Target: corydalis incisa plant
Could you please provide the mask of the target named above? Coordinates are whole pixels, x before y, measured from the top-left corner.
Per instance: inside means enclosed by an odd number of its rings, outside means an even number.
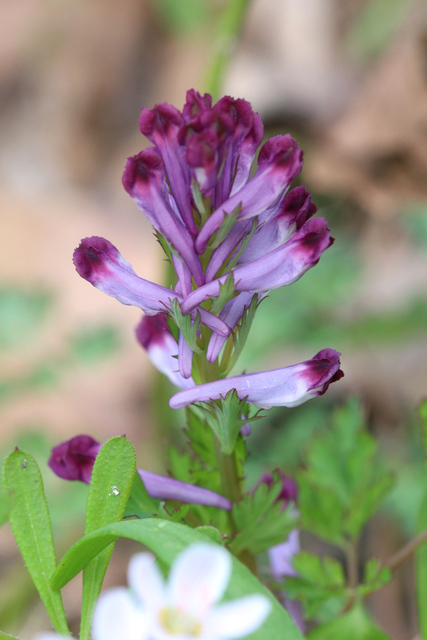
[[[96,237],[84,239],[74,254],[74,263],[79,274],[99,289],[123,303],[140,307],[147,315],[160,320],[142,324],[138,337],[158,368],[184,390],[171,399],[172,408],[199,402],[220,402],[234,388],[236,402],[247,401],[263,408],[274,406],[296,406],[311,397],[324,393],[330,384],[342,376],[338,352],[325,348],[310,360],[285,368],[223,380],[241,351],[258,303],[271,290],[292,284],[316,264],[333,241],[324,218],[311,218],[317,210],[304,186],[289,188],[302,169],[302,152],[290,135],[278,135],[265,142],[259,152],[255,174],[250,178],[251,167],[263,136],[262,120],[247,101],[226,96],[213,105],[211,97],[189,90],[182,112],[166,102],[141,111],[140,131],[155,145],[128,159],[123,176],[123,185],[152,224],[159,241],[174,268],[177,280],[172,290],[141,278],[108,240]]]

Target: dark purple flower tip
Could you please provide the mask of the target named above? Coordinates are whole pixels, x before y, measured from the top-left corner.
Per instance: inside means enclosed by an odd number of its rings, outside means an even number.
[[[157,174],[163,177],[165,172],[163,160],[155,147],[149,147],[133,157],[128,157],[122,177],[122,183],[126,191],[133,197],[138,188],[149,182],[152,177]]]
[[[260,169],[265,165],[272,164],[284,169],[294,178],[301,172],[303,161],[303,153],[294,139],[288,134],[284,135],[278,135],[265,142],[260,151],[258,158],[258,168]]]
[[[211,109],[212,107],[212,97],[207,92],[202,96],[201,94],[193,89],[187,90],[186,98],[186,102],[183,108],[183,116],[186,123],[190,123],[198,118],[202,113]]]
[[[144,315],[135,330],[137,339],[142,346],[147,350],[152,343],[161,344],[164,342],[165,331],[169,333],[169,328],[166,320],[167,316],[165,313],[160,313],[152,316]]]
[[[306,254],[306,260],[313,265],[317,263],[323,252],[333,244],[334,240],[331,236],[325,218],[315,218],[306,222],[301,228],[298,235],[294,237],[296,240],[300,234],[301,240],[298,250],[303,250]]]
[[[48,464],[54,473],[61,478],[69,480],[78,480],[89,484],[95,459],[102,445],[98,441],[87,435],[79,435],[59,444],[53,448]]]
[[[98,274],[102,273],[105,269],[105,257],[114,260],[121,256],[117,249],[112,243],[105,239],[97,236],[93,236],[82,240],[78,248],[74,249],[73,260],[77,273],[92,284],[96,284]]]
[[[298,488],[296,482],[281,469],[275,469],[275,476],[271,473],[266,473],[261,476],[260,483],[264,483],[270,486],[279,478],[282,482],[282,488],[276,502],[283,502],[283,508],[285,509],[290,502],[297,503]]]
[[[344,375],[344,373],[340,368],[340,359],[341,353],[329,348],[320,351],[309,361],[310,367],[306,374],[310,379],[310,389],[318,388],[318,392],[317,395],[323,395],[327,390],[330,384],[341,379]]]
[[[139,125],[141,133],[147,137],[151,142],[155,143],[154,138],[156,133],[159,133],[163,136],[168,137],[172,131],[176,131],[177,127],[181,126],[183,122],[183,118],[181,112],[175,107],[165,102],[154,106],[152,109],[143,108],[140,116]]]
[[[293,189],[284,197],[280,206],[280,211],[279,215],[288,217],[295,221],[296,226],[296,230],[299,230],[303,224],[317,212],[317,208],[315,204],[311,202],[311,195],[304,186],[298,186]]]

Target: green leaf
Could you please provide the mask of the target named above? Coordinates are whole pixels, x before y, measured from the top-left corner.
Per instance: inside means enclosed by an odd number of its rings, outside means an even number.
[[[160,506],[159,501],[150,497],[138,473],[135,473],[134,476],[130,494],[124,514],[125,517],[129,517],[134,516],[140,519],[143,518],[150,517],[153,515],[158,515]]]
[[[245,413],[246,398],[240,401],[236,389],[231,389],[225,396],[216,401],[212,401],[198,405],[199,410],[203,412],[212,430],[217,437],[221,445],[222,452],[226,455],[231,455],[234,451],[241,426],[247,422],[256,419],[256,417],[241,419]]]
[[[121,520],[126,508],[136,469],[136,460],[134,448],[129,440],[124,437],[116,437],[107,441],[102,447],[96,458],[91,478],[86,509],[86,522],[85,533],[89,534],[104,526]],[[83,574],[83,585],[80,640],[89,640],[90,631],[94,609],[110,559],[114,544],[111,544],[95,558],[84,567]]]
[[[240,554],[244,549],[254,554],[260,553],[285,540],[290,532],[296,525],[296,519],[291,512],[292,507],[283,510],[283,501],[276,502],[283,486],[283,480],[279,479],[269,486],[265,483],[260,483],[253,495],[247,495],[239,502],[233,506],[232,515],[239,531],[230,546],[234,554]]]
[[[6,633],[0,631],[0,640],[20,640],[20,639],[16,637]]]
[[[421,403],[419,407],[419,415],[421,423],[423,440],[426,453],[427,455],[427,399],[426,399],[421,402]]]
[[[391,571],[388,567],[384,567],[378,559],[369,559],[365,565],[364,570],[364,583],[358,587],[358,592],[363,596],[365,596],[380,589],[391,581],[392,577]]]
[[[223,543],[223,539],[220,532],[217,528],[210,526],[199,526],[196,530],[209,538],[214,542],[220,545],[224,544]]]
[[[358,605],[345,615],[325,624],[315,628],[307,636],[309,640],[333,640],[337,639],[354,640],[393,640],[379,629],[370,619],[362,606]]]
[[[52,579],[52,586],[56,589],[62,588],[70,580],[94,557],[119,537],[133,539],[145,545],[152,550],[163,564],[170,567],[175,558],[185,547],[195,542],[206,542],[210,540],[198,531],[183,525],[158,519],[147,519],[143,520],[133,520],[112,524],[86,536],[74,544],[61,561]],[[267,597],[272,607],[271,613],[262,627],[250,636],[250,640],[264,640],[269,637],[278,640],[303,640],[302,636],[286,611],[270,592],[246,567],[234,557],[232,576],[224,597],[229,600],[253,593],[261,593]]]
[[[228,340],[233,340],[233,351],[231,357],[228,353],[227,347],[224,351],[221,361],[220,368],[223,375],[227,375],[235,365],[240,355],[247,340],[258,305],[258,296],[256,293],[252,298],[248,308],[245,307],[240,321],[234,333],[233,332]]]
[[[287,577],[285,581],[285,588],[289,598],[300,600],[303,604],[306,617],[310,619],[317,615],[325,605],[336,600],[340,601],[342,607],[345,601],[347,590],[345,584],[345,578],[342,564],[333,558],[328,557],[322,558],[316,555],[305,552],[301,552],[293,557],[293,566],[299,575],[295,577]]]
[[[44,492],[42,478],[36,462],[31,455],[15,449],[5,460],[2,472],[2,485],[4,491],[9,491],[13,497],[13,502],[10,514],[10,525],[27,568],[45,606],[56,632],[69,635],[67,623],[60,594],[51,589],[49,581],[56,567],[55,553],[54,549],[50,516]]]
[[[9,514],[12,507],[12,497],[8,494],[0,490],[0,527],[7,522],[9,518]]]
[[[171,314],[188,345],[190,346],[191,350],[200,355],[202,352],[197,343],[197,334],[200,321],[200,315],[198,312],[197,315],[196,320],[193,321],[190,314],[184,315],[182,314],[178,299],[175,298],[171,303]]]
[[[223,284],[220,283],[219,286],[220,291],[218,297],[212,297],[212,305],[210,311],[213,315],[219,316],[219,315],[225,304],[232,300],[235,294],[234,283],[234,278],[233,274],[229,274]]]

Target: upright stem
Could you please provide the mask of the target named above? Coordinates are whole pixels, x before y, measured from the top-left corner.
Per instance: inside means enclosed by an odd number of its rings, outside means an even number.
[[[205,86],[206,90],[210,93],[215,101],[219,98],[224,75],[228,63],[243,25],[244,19],[251,0],[228,0],[219,21],[212,48],[212,62],[208,70]]]

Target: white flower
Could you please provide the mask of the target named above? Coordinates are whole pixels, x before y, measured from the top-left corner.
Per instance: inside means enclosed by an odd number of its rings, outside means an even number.
[[[95,640],[117,640],[122,637],[128,640],[228,640],[245,637],[260,627],[270,611],[270,604],[263,595],[251,595],[220,605],[216,605],[223,595],[231,575],[231,559],[229,553],[219,546],[197,543],[184,550],[175,560],[166,583],[151,554],[144,553],[134,556],[129,563],[128,576],[131,593],[123,588],[113,589],[102,594],[97,605],[94,618],[93,633]]]

